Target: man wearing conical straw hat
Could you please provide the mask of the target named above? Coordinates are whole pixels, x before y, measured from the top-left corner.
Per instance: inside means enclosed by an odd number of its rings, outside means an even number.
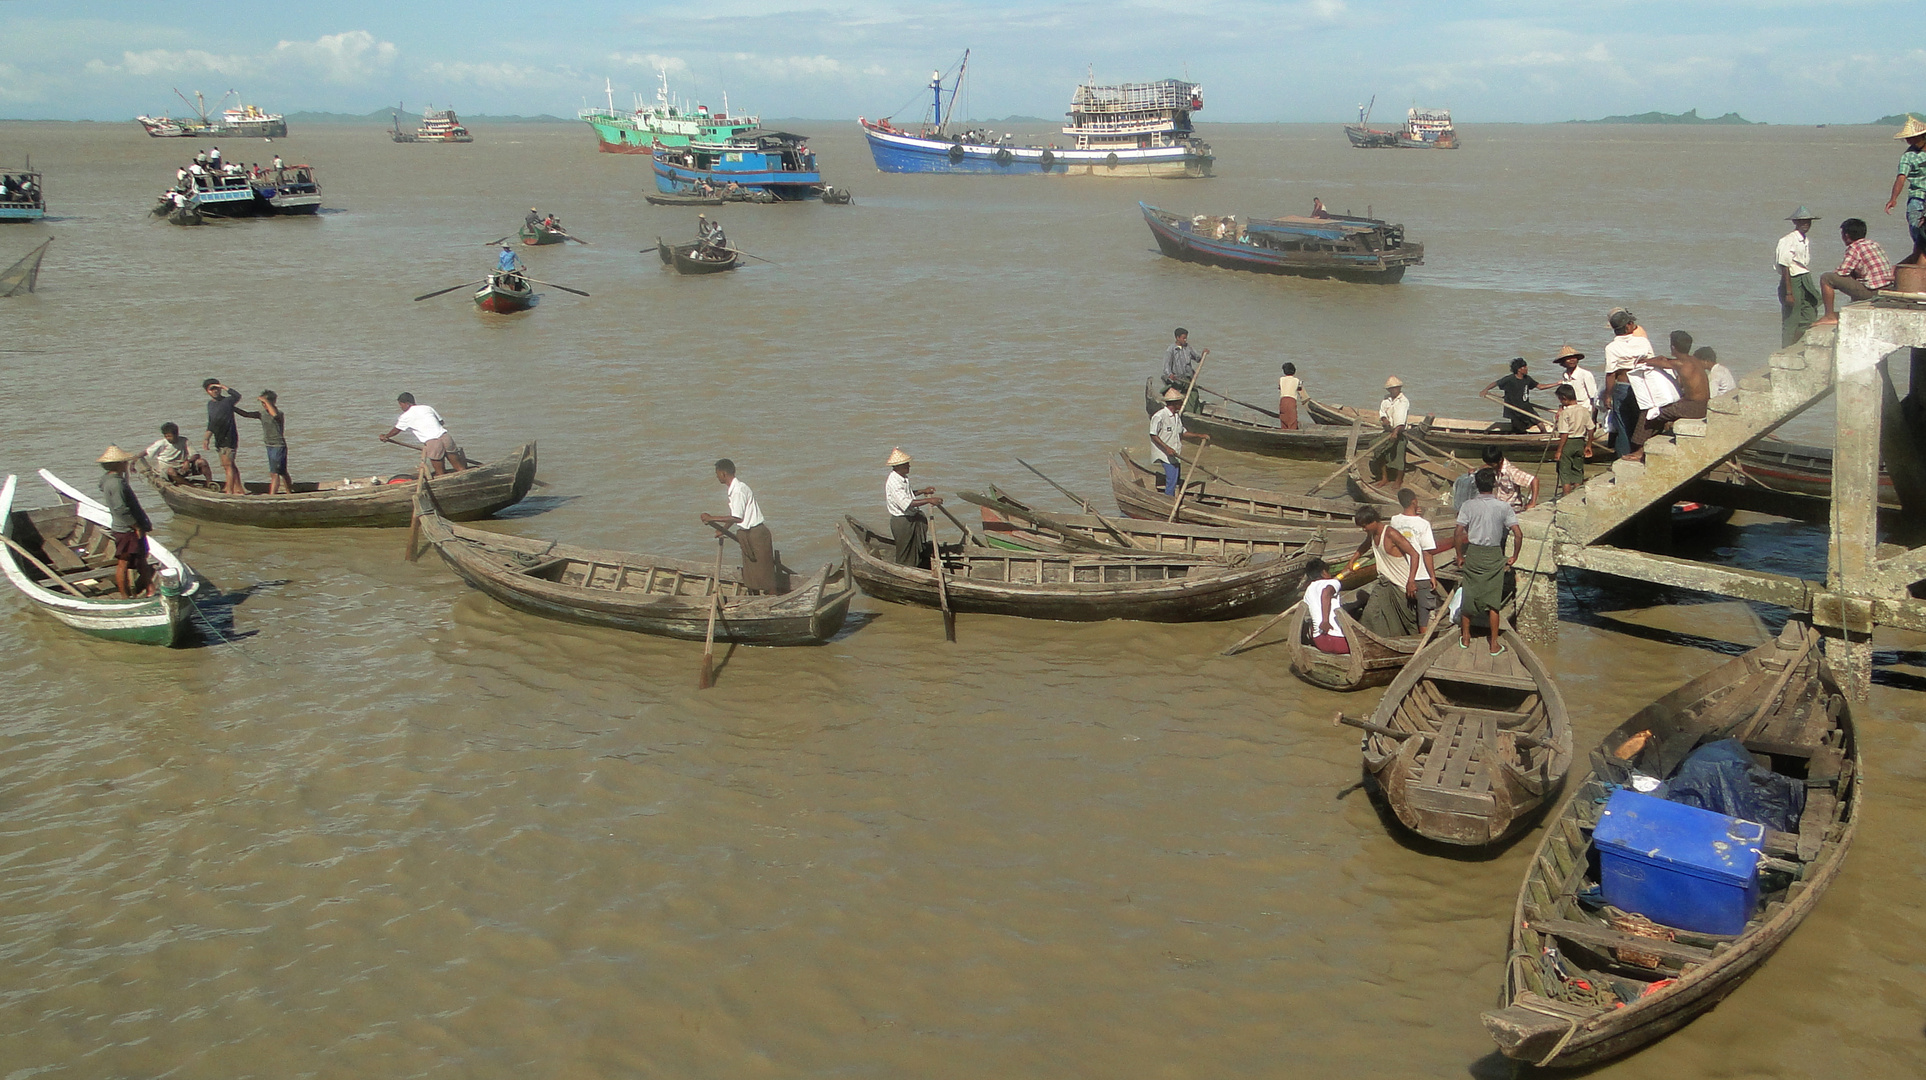
[[[115,548],[115,583],[121,598],[151,594],[152,571],[147,560],[147,538],[152,523],[140,505],[127,478],[129,463],[140,456],[111,444],[97,460],[103,469],[100,487],[103,502],[111,514],[110,532]]]
[[[1913,252],[1901,265],[1926,263],[1926,123],[1909,114],[1906,123],[1894,137],[1905,141],[1907,148],[1901,155],[1898,170],[1885,211],[1890,215],[1899,201],[1904,198],[1906,218],[1914,245]]]
[[[928,564],[929,518],[921,508],[930,505],[941,506],[943,501],[932,486],[913,490],[907,480],[913,458],[897,446],[892,450],[886,462],[890,469],[885,486],[885,499],[894,545],[894,562],[899,565],[923,566]]]

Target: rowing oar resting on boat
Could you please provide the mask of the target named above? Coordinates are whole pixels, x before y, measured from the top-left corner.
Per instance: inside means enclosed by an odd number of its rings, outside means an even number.
[[[751,488],[738,479],[735,463],[725,457],[715,463],[716,480],[726,488],[728,511],[726,515],[701,514],[701,521],[738,540],[742,555],[742,578],[749,595],[772,594],[780,592],[777,580],[777,558],[773,545],[773,536]]]

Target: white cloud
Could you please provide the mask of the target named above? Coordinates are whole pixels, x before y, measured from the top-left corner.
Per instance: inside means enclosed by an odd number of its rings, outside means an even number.
[[[422,71],[425,76],[439,83],[456,83],[491,89],[518,89],[555,83],[559,79],[555,73],[530,66],[511,63],[436,62],[429,65]]]
[[[617,64],[640,67],[653,71],[663,69],[673,76],[687,76],[691,70],[690,65],[681,58],[672,56],[663,56],[651,53],[618,53],[609,55],[608,59]]]
[[[275,75],[297,75],[345,85],[363,83],[385,72],[394,64],[398,51],[394,44],[377,39],[369,32],[359,30],[320,37],[313,41],[280,41],[270,52],[256,55],[221,55],[197,49],[124,51],[118,64],[95,59],[84,66],[89,75],[146,77],[200,74],[216,74],[233,79],[258,79]]]
[[[731,57],[735,62],[752,65],[756,73],[776,80],[795,79],[847,78],[858,73],[859,68],[824,55],[780,57],[766,57],[751,53],[737,52]],[[874,64],[860,70],[865,74],[887,74],[883,69]]]
[[[258,76],[263,70],[262,58],[235,55],[221,56],[201,50],[179,50],[154,49],[140,52],[123,51],[120,64],[112,64],[96,59],[88,62],[85,69],[92,75],[128,75],[142,77],[161,75],[208,73],[239,77]]]
[[[323,36],[312,42],[280,41],[267,61],[274,67],[299,66],[308,68],[326,81],[344,84],[365,82],[390,68],[396,59],[398,50],[392,43],[380,41],[366,31],[357,30],[338,34]]]

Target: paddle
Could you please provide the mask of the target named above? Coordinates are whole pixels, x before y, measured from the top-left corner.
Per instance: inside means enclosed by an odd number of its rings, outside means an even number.
[[[529,277],[527,280],[537,284],[541,284],[567,292],[586,297],[591,296],[588,292]]]
[[[771,260],[729,247],[720,247],[716,249],[726,251],[775,265],[780,265]]]
[[[1375,451],[1380,446],[1392,436],[1387,432],[1370,444],[1349,457],[1339,467],[1308,490],[1307,494],[1314,494],[1334,480],[1343,475],[1359,461]]]
[[[488,242],[483,245],[492,247],[502,244],[518,234],[509,234],[492,241]]]
[[[1224,401],[1240,405],[1275,419],[1280,418],[1280,414],[1261,406],[1246,402],[1206,388],[1198,387],[1202,392],[1218,397]]]
[[[719,538],[725,538],[736,543],[740,548],[744,546],[742,539],[726,525],[720,522],[712,521],[706,523],[716,530]],[[801,577],[799,573],[778,558],[776,562],[776,566],[779,572],[793,577]]]
[[[1086,500],[1058,484],[1018,457],[1019,463],[1083,508],[1086,513],[1092,516],[1125,547],[1135,548],[1142,547],[1097,510]]]
[[[1210,444],[1206,435],[1193,460],[1190,473],[1188,477],[1180,475],[1179,489],[1175,497],[1167,522],[1174,522],[1183,502],[1190,480],[1194,480],[1197,463]]]
[[[407,537],[406,560],[411,563],[417,561],[421,514],[420,509],[420,496],[427,491],[427,469],[425,461],[418,469],[417,478],[416,496],[412,503],[412,510]]]
[[[581,239],[561,230],[555,230],[566,239],[587,246],[592,246],[589,242]]]
[[[952,523],[956,525],[963,534],[965,544],[974,544],[978,546],[985,546],[974,535],[963,522],[944,506],[938,503],[938,508]]]
[[[723,538],[718,535],[714,580],[714,590],[708,620],[698,686],[699,690],[711,688],[714,684],[713,659],[714,634],[722,598],[721,572],[724,547]]]
[[[420,301],[468,287],[485,283],[488,279],[484,278],[433,292],[415,297],[414,301]]]
[[[1280,622],[1294,615],[1300,615],[1304,607],[1303,603],[1299,602],[1266,622],[1260,627],[1220,653],[1223,657],[1234,655],[1251,642]]]
[[[84,595],[73,585],[21,546],[10,537],[0,534],[0,539],[9,548],[45,575],[47,579],[57,583],[60,587],[77,598],[86,599]]]
[[[1500,405],[1503,409],[1529,418],[1536,424],[1541,425],[1545,422],[1543,416],[1530,410],[1521,408],[1498,398],[1492,397],[1489,391],[1481,391],[1479,396],[1484,399]],[[1532,434],[1532,432],[1521,433],[1513,432],[1517,434]]]
[[[940,544],[937,542],[932,529],[930,536],[931,544],[931,568],[936,577],[939,596],[939,602],[943,615],[945,640],[952,643],[956,642],[955,617],[948,602],[945,572],[940,559]]]

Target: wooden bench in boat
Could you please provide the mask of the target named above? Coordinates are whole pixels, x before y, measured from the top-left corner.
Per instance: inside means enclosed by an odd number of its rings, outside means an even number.
[[[1571,920],[1551,918],[1531,918],[1527,924],[1532,930],[1594,948],[1630,949],[1655,955],[1678,964],[1704,964],[1714,957],[1710,950],[1662,939],[1626,933],[1608,928]]]
[[[1406,801],[1416,809],[1445,813],[1483,816],[1492,809],[1491,778],[1483,749],[1494,744],[1498,728],[1494,717],[1501,715],[1480,710],[1453,710],[1442,713],[1435,740],[1419,774],[1406,788]]]

